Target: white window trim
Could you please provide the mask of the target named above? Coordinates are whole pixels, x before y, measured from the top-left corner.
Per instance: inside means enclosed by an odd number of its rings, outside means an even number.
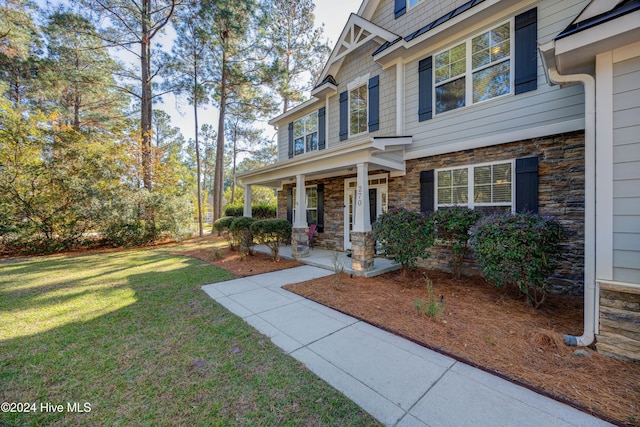
[[[293,143],[294,144],[293,149],[294,156],[301,156],[305,154],[310,153],[314,151],[318,151],[318,149],[309,151],[306,150],[306,136],[315,133],[317,134],[318,142],[319,144],[319,117],[316,118],[317,122],[317,128],[315,132],[306,132],[306,120],[309,116],[314,114],[318,115],[317,109],[316,111],[312,111],[302,116],[297,119],[293,120],[295,130],[295,122],[299,121],[303,121],[305,129],[305,131],[302,136],[303,140],[303,153],[296,153],[295,141],[297,141],[294,134]]]
[[[477,32],[470,36],[449,45],[433,54],[432,79],[433,90],[432,103],[432,109],[434,116],[439,116],[450,113],[458,112],[471,107],[500,99],[505,97],[512,96],[515,92],[514,72],[515,66],[514,62],[515,60],[514,52],[515,46],[515,17],[511,18]],[[499,62],[510,61],[510,84],[509,93],[473,103],[473,81],[472,56],[472,42],[473,38],[499,27],[508,22],[510,25],[510,55],[506,58],[504,58]],[[452,78],[436,84],[436,67],[435,60],[436,56],[462,43],[465,43],[465,57],[466,61],[464,77],[465,81],[465,106],[438,113],[436,107],[437,98],[436,93],[436,87],[440,86],[448,82],[456,80],[461,77]],[[495,65],[495,64],[484,65],[481,69]]]
[[[294,205],[292,209],[292,220],[294,224],[295,222],[296,216],[297,210],[298,212],[297,195],[297,187],[294,187],[292,197],[293,195]],[[309,185],[305,186],[305,199],[306,197],[306,190],[312,188],[316,188],[316,192],[317,190],[317,185]],[[307,201],[307,211],[310,210],[315,210],[316,212],[316,219],[317,217],[317,203],[315,208],[309,208],[308,205],[308,199]],[[316,198],[317,196],[317,191],[316,193]]]
[[[363,135],[369,132],[368,127],[370,109],[369,104],[370,98],[369,100],[368,88],[368,84],[363,84],[348,91],[348,100],[347,98],[348,106],[348,134],[349,138],[356,136]],[[356,89],[360,88],[364,86],[367,100],[366,101],[366,109],[365,130],[361,132],[356,133],[352,133],[351,128],[352,120],[351,122],[352,117],[351,102],[351,92]]]
[[[516,196],[516,186],[515,159],[508,160],[498,161],[468,165],[463,165],[437,169],[434,170],[434,209],[437,210],[441,207],[444,208],[454,206],[465,206],[475,210],[475,207],[492,206],[499,206],[510,207],[510,212],[515,212]],[[474,203],[474,193],[473,170],[477,167],[489,166],[501,164],[511,163],[511,203]],[[467,196],[468,204],[438,204],[438,172],[451,170],[464,169],[468,170]]]

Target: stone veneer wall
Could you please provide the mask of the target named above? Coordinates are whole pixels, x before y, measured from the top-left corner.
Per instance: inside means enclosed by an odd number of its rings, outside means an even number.
[[[597,348],[599,352],[624,360],[631,360],[640,362],[640,289],[636,287],[616,285],[601,283],[600,288],[600,308],[599,333],[597,337]]]
[[[556,217],[570,234],[564,246],[561,264],[551,282],[554,291],[560,293],[583,294],[584,234],[584,132],[570,133],[451,153],[406,161],[407,174],[403,176],[390,179],[388,186],[389,208],[404,208],[414,211],[420,210],[420,172],[425,170],[474,164],[535,156],[539,156],[539,214]],[[318,181],[307,181],[307,185],[323,183],[325,187],[324,233],[316,233],[314,245],[330,249],[343,250],[344,217],[344,179],[356,176],[349,175]],[[447,251],[434,248],[432,257],[419,264],[424,267],[451,271],[451,266]],[[286,194],[290,184],[278,193],[278,218],[286,218]],[[465,266],[468,273],[479,274],[470,258]],[[380,172],[370,171],[372,175]]]
[[[564,245],[561,264],[551,280],[553,290],[559,293],[582,294],[584,285],[584,135],[582,131],[552,136],[451,153],[406,161],[407,172],[405,176],[391,179],[389,183],[389,207],[418,211],[420,207],[419,191],[420,187],[420,172],[426,170],[475,164],[535,156],[539,157],[539,214],[553,216],[567,229],[569,236]],[[420,265],[424,267],[451,270],[448,255],[442,251],[435,251],[431,258]]]

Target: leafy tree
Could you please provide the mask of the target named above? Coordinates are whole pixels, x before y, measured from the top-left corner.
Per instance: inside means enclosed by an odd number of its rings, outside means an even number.
[[[197,188],[197,205],[199,229],[199,235],[203,237],[202,181],[201,176],[201,157],[199,140],[198,107],[207,104],[209,100],[210,84],[208,76],[211,65],[211,52],[208,46],[211,42],[211,34],[204,28],[201,10],[197,4],[191,4],[189,8],[184,8],[175,15],[174,24],[177,35],[172,51],[172,57],[170,71],[172,88],[176,94],[182,94],[186,95],[188,102],[192,105],[195,123],[195,145]]]
[[[58,10],[49,15],[44,31],[47,42],[47,56],[42,68],[41,78],[43,87],[42,102],[49,111],[60,111],[62,120],[77,130],[95,129],[104,132],[115,126],[120,125],[122,121],[122,112],[127,104],[126,97],[116,89],[114,74],[119,68],[115,61],[108,54],[93,24],[87,19],[75,13]]]
[[[318,75],[321,67],[326,61],[331,50],[323,36],[323,28],[314,28],[314,12],[315,5],[313,0],[301,0],[297,1],[283,0],[265,0],[262,6],[265,10],[264,15],[268,21],[267,26],[266,37],[270,54],[270,71],[273,76],[272,85],[274,90],[281,98],[284,112],[288,111],[292,104],[299,103],[303,98],[304,92],[311,89],[311,85]]]
[[[159,72],[158,68],[154,70],[152,59],[153,52],[152,47],[153,41],[169,23],[176,10],[184,4],[184,0],[84,0],[86,5],[101,17],[105,17],[110,24],[109,28],[104,28],[101,37],[111,46],[122,48],[137,57],[140,65],[139,70],[133,71],[128,75],[136,77],[139,83],[138,90],[128,89],[127,92],[138,99],[140,103],[140,139],[141,157],[144,187],[151,191],[153,187],[153,161],[154,155],[151,146],[153,87],[153,81]],[[140,46],[138,52],[133,49],[134,45]]]

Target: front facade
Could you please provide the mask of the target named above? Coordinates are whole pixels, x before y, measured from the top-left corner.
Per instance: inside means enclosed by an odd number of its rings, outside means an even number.
[[[333,249],[353,251],[353,269],[370,269],[374,256],[371,226],[377,215],[393,207],[426,212],[457,204],[485,211],[532,211],[556,217],[570,231],[562,264],[552,282],[559,292],[580,293],[597,282],[590,272],[591,243],[590,212],[596,205],[590,200],[589,115],[585,115],[585,84],[556,84],[550,75],[546,59],[554,53],[539,54],[539,46],[550,46],[585,8],[589,0],[469,0],[365,0],[356,14],[351,15],[310,99],[270,121],[278,130],[278,163],[239,176],[245,185],[262,185],[278,188],[278,217],[290,219],[294,227],[293,250],[299,256],[305,256],[308,224],[317,224],[315,244]],[[617,275],[610,280],[639,284],[640,266],[633,253],[640,254],[635,220],[624,217],[631,222],[611,252]],[[637,187],[619,178],[632,201],[615,204],[638,215]],[[620,158],[636,155],[639,147],[624,142]],[[628,95],[621,95],[624,105],[634,108]]]

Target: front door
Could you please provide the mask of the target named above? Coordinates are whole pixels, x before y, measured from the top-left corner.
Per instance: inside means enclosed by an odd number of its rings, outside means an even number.
[[[369,176],[369,190],[370,218],[372,225],[378,215],[387,211],[387,183],[388,179],[386,174]],[[356,178],[349,178],[345,180],[344,189],[345,198],[344,199],[344,227],[345,231],[344,240],[344,250],[351,249],[351,233],[353,226],[356,213],[354,203],[356,196]]]

